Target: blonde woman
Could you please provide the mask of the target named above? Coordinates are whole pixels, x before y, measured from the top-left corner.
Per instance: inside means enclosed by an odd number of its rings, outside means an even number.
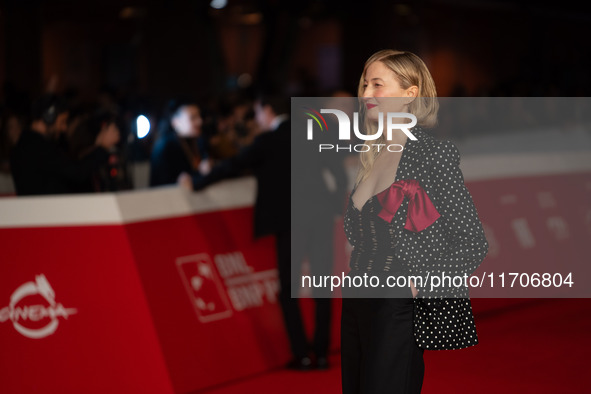
[[[460,155],[456,145],[448,140],[437,140],[428,131],[436,124],[438,108],[435,84],[424,62],[414,53],[382,49],[366,61],[359,83],[360,118],[364,119],[366,134],[376,134],[381,120],[383,132],[380,138],[367,142],[372,148],[360,154],[360,170],[345,213],[345,232],[353,248],[348,277],[376,276],[383,285],[388,276],[407,278],[406,284],[388,289],[388,297],[382,290],[381,296],[366,298],[343,287],[341,338],[342,389],[344,394],[363,393],[420,393],[424,375],[423,350],[458,349],[476,345],[478,340],[467,288],[432,288],[425,279],[444,273],[453,276],[470,275],[482,262],[488,251],[488,243],[470,194],[465,186],[459,165]],[[408,129],[417,140],[396,129],[388,141],[386,112],[400,112],[415,115],[417,123]],[[412,119],[401,116],[393,123],[409,123]],[[378,149],[381,143],[403,149]]]

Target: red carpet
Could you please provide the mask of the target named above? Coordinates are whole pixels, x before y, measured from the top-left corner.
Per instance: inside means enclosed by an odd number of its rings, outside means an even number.
[[[422,394],[469,393],[591,393],[591,368],[587,358],[591,349],[591,299],[490,300],[472,299],[480,343],[474,347],[452,351],[425,351],[426,370]],[[341,394],[340,375],[340,354],[334,353],[331,357],[332,365],[329,371],[297,372],[277,370],[201,392],[209,394],[306,393]],[[499,307],[495,308],[484,307],[497,303]]]

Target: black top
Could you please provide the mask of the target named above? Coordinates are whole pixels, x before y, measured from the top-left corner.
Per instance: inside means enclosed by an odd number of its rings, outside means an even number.
[[[371,273],[400,272],[409,273],[409,270],[402,266],[395,256],[395,249],[398,243],[395,228],[396,223],[389,223],[378,217],[381,207],[375,195],[369,198],[361,209],[355,206],[352,200],[352,196],[356,189],[356,185],[350,195],[344,218],[344,229],[349,242],[354,246],[350,261],[350,268],[354,271]]]
[[[80,160],[74,160],[61,149],[56,142],[50,140],[40,133],[30,130],[23,130],[17,143],[11,152],[10,164],[17,195],[37,195],[73,193],[81,191],[80,185],[89,183],[94,171],[107,162],[109,155],[108,151],[101,147],[96,147]]]

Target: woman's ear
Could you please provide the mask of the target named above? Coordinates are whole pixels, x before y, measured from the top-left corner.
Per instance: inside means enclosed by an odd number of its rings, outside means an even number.
[[[408,98],[407,103],[407,105],[413,102],[416,97],[417,97],[418,93],[418,88],[415,84],[407,89],[406,90],[406,94]]]

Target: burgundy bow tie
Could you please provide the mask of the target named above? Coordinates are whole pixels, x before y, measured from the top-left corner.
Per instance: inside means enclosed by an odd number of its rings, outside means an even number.
[[[378,200],[383,208],[378,215],[381,218],[390,223],[405,197],[409,198],[407,217],[406,223],[404,228],[411,231],[418,232],[422,231],[436,221],[440,216],[425,190],[420,186],[418,181],[413,179],[408,179],[395,182],[388,188],[377,195]]]

